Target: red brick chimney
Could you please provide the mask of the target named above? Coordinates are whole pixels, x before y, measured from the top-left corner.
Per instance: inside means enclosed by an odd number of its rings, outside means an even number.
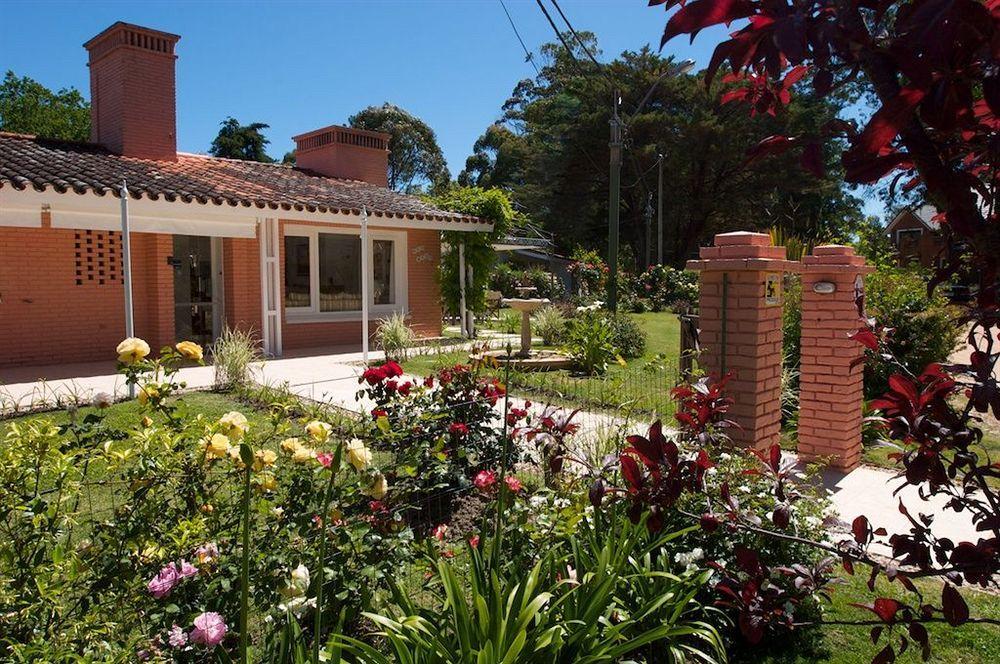
[[[293,137],[296,144],[296,166],[314,171],[330,177],[360,180],[383,187],[387,187],[388,148],[389,134],[334,125]]]
[[[117,22],[83,45],[88,50],[91,85],[91,140],[118,154],[148,159],[176,161],[176,138],[175,45],[180,36],[121,22]]]

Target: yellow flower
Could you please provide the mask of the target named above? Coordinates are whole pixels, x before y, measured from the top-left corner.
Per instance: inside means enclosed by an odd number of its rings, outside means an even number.
[[[239,445],[234,445],[229,448],[228,453],[233,463],[236,468],[241,470],[246,467],[242,460]]]
[[[153,424],[153,420],[148,416],[144,416],[141,421],[142,425],[145,427],[151,427]]]
[[[203,359],[203,348],[198,344],[191,341],[183,341],[176,344],[175,348],[185,359],[199,361]]]
[[[222,434],[214,434],[209,438],[205,438],[200,442],[205,451],[206,458],[224,458],[230,451],[231,447],[229,438]]]
[[[138,402],[145,406],[151,399],[155,399],[160,396],[157,386],[152,384],[141,387],[137,395]]]
[[[362,471],[372,462],[372,452],[364,445],[363,441],[356,439],[352,439],[347,445],[347,458],[349,463],[354,466],[357,471]]]
[[[278,485],[275,475],[269,472],[263,473],[258,476],[257,485],[259,489],[266,492],[270,492],[276,490]]]
[[[371,487],[368,492],[369,495],[377,500],[380,500],[387,494],[389,486],[385,476],[380,473],[377,474]]]
[[[277,456],[275,452],[271,450],[259,450],[255,452],[254,470],[259,471],[266,467],[270,467],[274,465],[277,459]]]
[[[332,430],[331,425],[325,422],[314,420],[306,424],[305,431],[312,437],[314,441],[321,443],[326,441],[329,437]]]
[[[220,418],[219,423],[225,433],[235,439],[240,439],[247,432],[249,427],[247,419],[243,414],[237,411],[232,411],[225,414]]]
[[[130,337],[125,339],[117,346],[116,351],[119,361],[124,364],[133,364],[139,362],[150,354],[150,348],[147,342],[139,338],[134,337]]]
[[[301,446],[296,449],[292,455],[293,462],[300,464],[306,463],[312,461],[315,457],[315,451],[304,446]]]
[[[299,449],[303,447],[303,446],[299,438],[294,437],[282,440],[279,446],[282,452],[286,454],[292,455]]]
[[[212,504],[206,503],[199,508],[201,512],[206,514],[210,514],[214,512],[214,507]]]

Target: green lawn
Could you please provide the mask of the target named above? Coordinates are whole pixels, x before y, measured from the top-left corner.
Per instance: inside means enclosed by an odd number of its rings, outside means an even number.
[[[804,664],[814,662],[827,662],[831,664],[867,664],[886,643],[885,636],[876,648],[870,641],[870,626],[829,625],[794,638],[790,644],[786,638],[769,648],[738,653],[730,661],[760,664]],[[955,628],[943,623],[928,624],[932,651],[931,662],[954,664],[974,664],[1000,661],[1000,628],[994,625],[967,625]],[[875,597],[890,597],[912,603],[914,597],[899,586],[880,578],[874,595],[866,588],[866,576],[860,573],[846,578],[846,583],[836,586],[832,604],[825,604],[824,621],[870,620],[876,617],[871,612],[849,606],[853,603],[871,603]],[[970,590],[962,590],[973,617],[1000,619],[1000,596]],[[929,602],[939,606],[941,583],[928,580],[915,583]],[[920,663],[920,650],[911,644],[909,650],[895,660],[899,663]]]
[[[641,357],[628,360],[626,366],[612,365],[604,376],[580,376],[566,370],[543,372],[520,372],[511,376],[511,386],[518,395],[533,396],[543,400],[592,408],[634,409],[641,412],[669,414],[673,411],[669,391],[676,381],[679,350],[679,322],[672,312],[649,312],[640,314],[631,314],[647,334],[647,348]],[[447,366],[468,361],[468,354],[462,350],[415,356],[402,364],[408,373],[422,376]]]

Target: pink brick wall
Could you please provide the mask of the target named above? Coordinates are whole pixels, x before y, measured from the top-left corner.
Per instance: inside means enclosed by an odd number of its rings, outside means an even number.
[[[124,290],[120,278],[105,274],[105,283],[101,284],[95,267],[94,280],[89,279],[84,258],[82,274],[77,274],[76,245],[80,236],[83,251],[87,248],[84,232],[45,227],[40,229],[0,228],[0,366],[26,365],[113,359],[115,347],[124,336]],[[154,349],[173,341],[172,274],[165,258],[170,254],[171,236],[137,233],[132,237],[136,334],[146,339]],[[119,240],[120,233],[93,234],[95,256],[97,238]]]

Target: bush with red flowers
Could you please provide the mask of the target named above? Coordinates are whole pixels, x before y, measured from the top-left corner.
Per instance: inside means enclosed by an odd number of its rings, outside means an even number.
[[[502,451],[501,414],[500,403],[507,391],[498,379],[479,371],[479,367],[461,364],[445,368],[419,381],[409,380],[394,361],[366,369],[360,378],[359,396],[373,403],[371,425],[377,429],[375,447],[394,454],[397,462],[388,479],[392,485],[407,492],[420,510],[428,512],[420,519],[446,517],[456,489],[470,488],[478,471],[500,467]],[[519,459],[516,450],[512,450],[507,461],[509,468]]]

